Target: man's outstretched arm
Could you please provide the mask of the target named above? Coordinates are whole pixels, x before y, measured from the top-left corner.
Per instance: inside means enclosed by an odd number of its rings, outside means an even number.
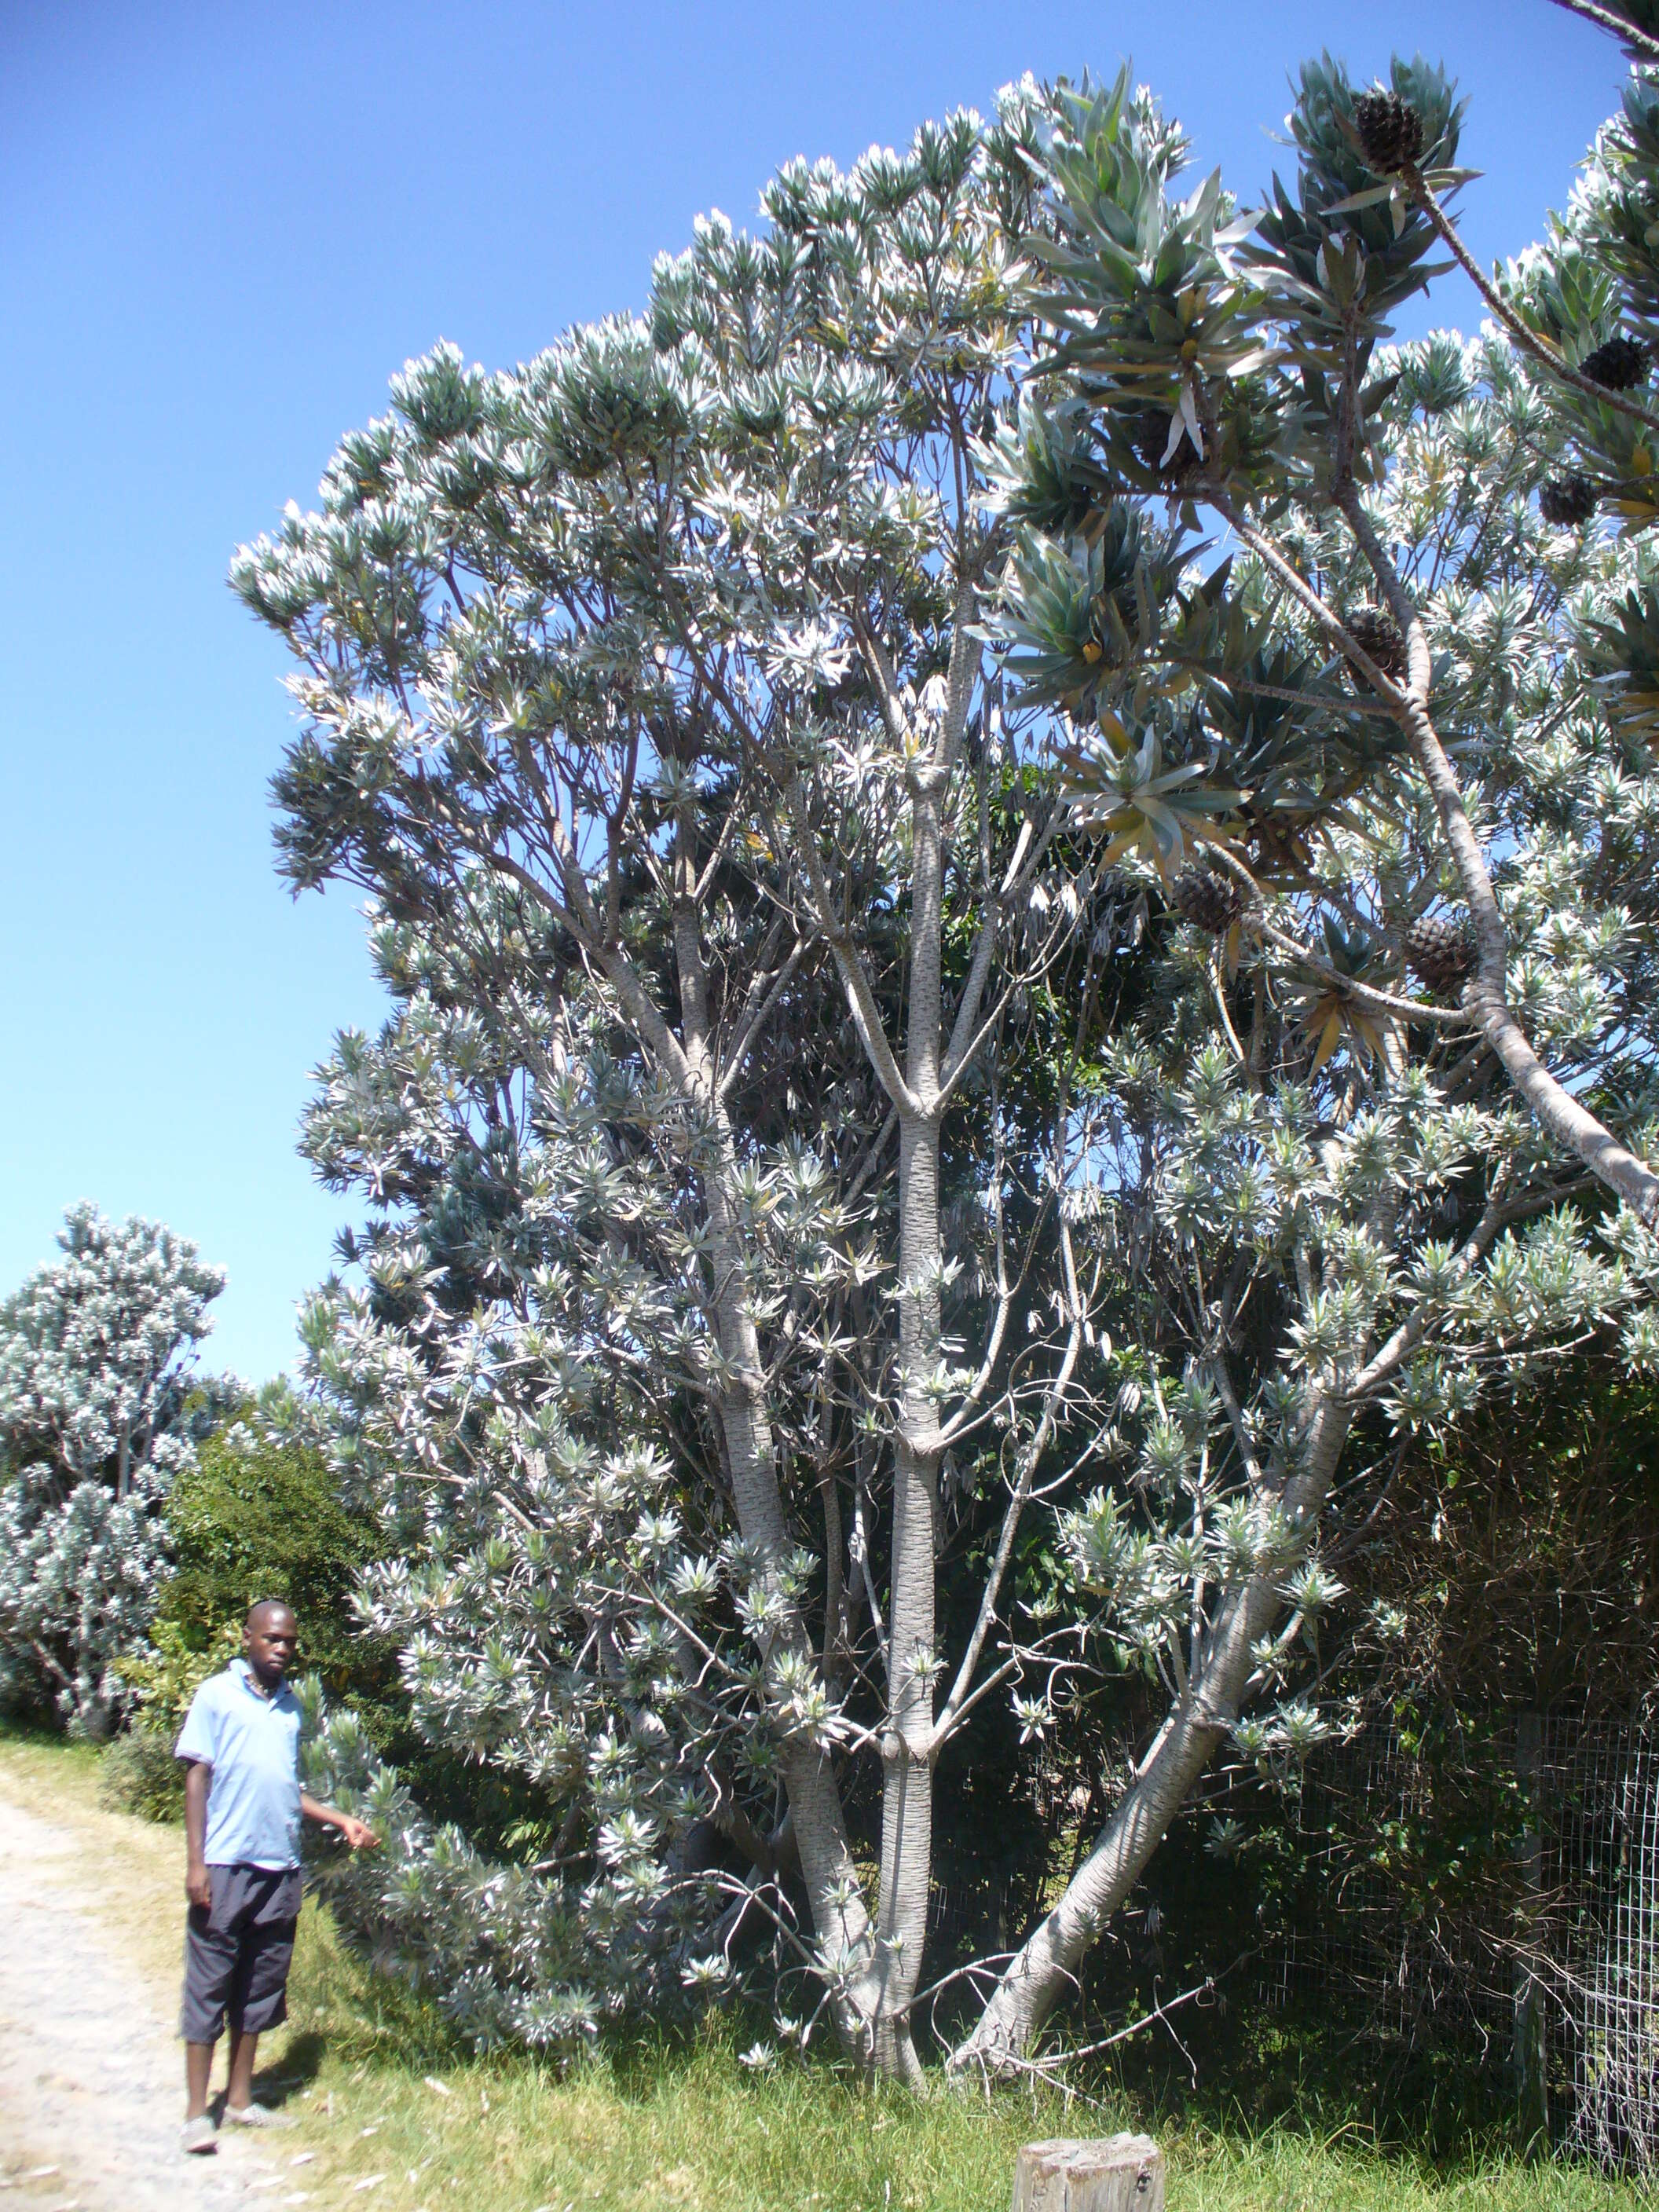
[[[204,1856],[207,1808],[212,1767],[202,1760],[191,1760],[186,1763],[185,1790],[187,1861],[185,1887],[189,1903],[207,1911],[211,1905],[210,1875]]]
[[[378,1838],[368,1824],[350,1814],[318,1802],[302,1792],[300,1807],[303,1816],[319,1824],[337,1829],[353,1850],[377,1845]]]

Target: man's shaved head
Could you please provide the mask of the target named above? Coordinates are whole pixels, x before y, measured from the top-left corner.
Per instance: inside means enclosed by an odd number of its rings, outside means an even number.
[[[297,1620],[291,1607],[284,1601],[268,1597],[252,1603],[246,1615],[242,1633],[242,1649],[247,1663],[268,1695],[272,1694],[280,1685],[296,1653],[298,1640]]]

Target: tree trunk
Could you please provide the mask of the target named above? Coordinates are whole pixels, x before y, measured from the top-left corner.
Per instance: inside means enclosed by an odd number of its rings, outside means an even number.
[[[931,1873],[936,1647],[935,1591],[939,1472],[944,1449],[933,1381],[940,1363],[941,1310],[939,1182],[944,1004],[942,961],[944,845],[940,817],[976,680],[981,651],[971,632],[973,586],[961,586],[949,677],[939,696],[910,723],[904,740],[927,738],[906,772],[911,813],[910,948],[905,1003],[905,1067],[901,1074],[871,988],[817,866],[810,811],[798,783],[788,798],[820,927],[834,952],[864,1048],[899,1117],[899,1375],[887,1647],[887,1705],[881,1743],[884,1778],[880,1894],[873,1956],[856,1996],[873,2029],[870,2057],[875,2070],[921,2083],[909,2009],[923,1964]],[[863,633],[866,662],[883,694],[891,736],[911,710],[900,703],[881,650]]]
[[[888,1657],[888,1711],[882,1744],[884,1771],[882,1857],[877,1954],[874,1966],[877,2067],[915,2084],[921,2080],[909,2011],[925,1954],[932,1856],[938,1478],[942,1453],[939,1401],[930,1387],[940,1359],[939,1076],[943,1019],[941,951],[943,859],[939,799],[948,781],[949,767],[934,765],[912,775],[913,860],[906,1079],[916,1110],[901,1110],[899,1174],[900,1403],[896,1441]]]
[[[874,1979],[877,2067],[915,2083],[921,2078],[908,2013],[925,1952],[931,1865],[937,1483],[941,1453],[938,1401],[925,1389],[939,1358],[939,1120],[908,1118],[902,1123],[900,1153],[900,1352],[902,1373],[895,1474],[890,1603],[888,1712],[882,1743],[884,1773],[881,1882]]]
[[[764,1582],[776,1588],[788,1547],[759,1334],[744,1292],[740,1218],[734,1198],[738,1164],[730,1122],[718,1099],[697,912],[690,888],[695,882],[695,855],[689,817],[682,817],[677,861],[675,932],[684,1047],[696,1103],[710,1115],[715,1132],[714,1156],[705,1175],[705,1206],[716,1335],[732,1377],[717,1400],[738,1527],[745,1541],[757,1548]],[[871,2031],[860,1987],[872,1957],[872,1929],[847,1836],[843,1810],[829,1759],[816,1744],[800,1740],[786,1744],[781,1762],[815,1933],[825,1954],[847,1971],[852,1993],[836,2007],[842,2033],[861,2055],[867,2053]],[[763,1657],[783,1644],[811,1654],[806,1625],[793,1607]]]
[[[1136,1777],[1099,1840],[1059,1900],[1006,1968],[972,2034],[952,2053],[950,2065],[1003,2074],[1022,2057],[1057,2001],[1074,1985],[1078,1964],[1130,1892],[1237,1712],[1252,1671],[1251,1647],[1281,1611],[1282,1569],[1254,1575],[1227,1599],[1186,1694],[1168,1715]],[[1303,1528],[1317,1519],[1352,1418],[1334,1398],[1322,1399],[1310,1421],[1304,1470],[1285,1488],[1284,1509]]]
[[[718,1279],[715,1304],[721,1351],[737,1371],[732,1384],[720,1398],[718,1408],[726,1442],[734,1502],[742,1535],[761,1553],[763,1577],[775,1580],[788,1546],[775,1470],[775,1454],[755,1326],[743,1298],[729,1179],[735,1168],[727,1131],[721,1127],[720,1165],[708,1178],[711,1261]],[[830,1954],[860,1965],[869,1952],[872,1932],[848,1838],[838,1790],[826,1755],[810,1741],[786,1746],[782,1766],[816,1934]],[[805,1625],[793,1615],[777,1639],[809,1650]],[[849,2019],[842,2024],[856,2039],[863,2037],[862,2023]]]

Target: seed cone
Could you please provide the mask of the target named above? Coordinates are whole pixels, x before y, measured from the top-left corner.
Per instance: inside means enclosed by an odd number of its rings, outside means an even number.
[[[1636,341],[1621,335],[1609,339],[1586,356],[1581,365],[1583,375],[1609,390],[1625,392],[1646,381],[1650,361],[1646,349]]]
[[[1539,507],[1541,518],[1554,528],[1578,527],[1589,520],[1597,510],[1598,495],[1589,478],[1575,472],[1546,481],[1539,491]]]
[[[1212,934],[1221,935],[1237,920],[1244,907],[1243,887],[1230,876],[1219,873],[1201,864],[1187,868],[1176,881],[1171,895],[1174,906],[1184,919]]]
[[[1467,977],[1474,964],[1474,950],[1465,920],[1423,915],[1412,922],[1404,932],[1403,943],[1408,965],[1427,988],[1437,995],[1449,995]]]
[[[1397,682],[1404,682],[1407,673],[1407,644],[1397,623],[1383,609],[1363,606],[1345,617],[1346,626],[1354,641],[1384,674]]]
[[[1365,157],[1371,168],[1382,174],[1395,174],[1419,161],[1424,149],[1425,131],[1420,118],[1398,94],[1375,90],[1360,95],[1354,104],[1354,122]]]

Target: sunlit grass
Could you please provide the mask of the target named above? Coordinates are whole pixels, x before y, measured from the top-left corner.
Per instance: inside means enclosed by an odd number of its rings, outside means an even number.
[[[617,2042],[565,2069],[513,2056],[477,2060],[459,2051],[432,2011],[343,1952],[325,1911],[307,1907],[290,1992],[290,2024],[262,2050],[263,2094],[283,2100],[295,2129],[259,2146],[261,2157],[313,2208],[350,2205],[362,2212],[586,2212],[684,2208],[684,2212],[999,2212],[1007,2203],[1016,2148],[1037,2135],[1104,2133],[1145,2119],[1121,2097],[1067,2109],[1056,2096],[939,2094],[925,2100],[866,2087],[823,2063],[753,2073],[738,2060],[736,2038],[717,2024],[694,2043]],[[1171,2212],[1571,2212],[1646,2203],[1639,2191],[1577,2166],[1527,2166],[1479,2150],[1439,2163],[1373,2148],[1354,2132],[1280,2124],[1264,2130],[1161,2124]],[[115,1937],[155,1984],[159,2011],[173,2005],[182,1918],[182,1834],[99,1808],[95,1752],[0,1735],[0,1792],[74,1832],[78,1900],[101,1907]]]
[[[442,2205],[633,2212],[665,2202],[692,2212],[995,2212],[1007,2202],[1016,2149],[1036,2135],[1103,2132],[1135,2122],[1131,2111],[1065,2109],[1053,2098],[939,2094],[922,2102],[895,2092],[870,2092],[820,2066],[751,2075],[722,2038],[696,2046],[595,2055],[565,2075],[522,2062],[436,2064],[428,2079],[392,2054],[353,2061],[331,2050],[300,2108],[307,2112],[303,2148],[314,2152],[307,2182],[344,2197],[366,2174],[379,2173],[374,2204],[439,2212]],[[1378,2154],[1346,2137],[1327,2142],[1280,2126],[1260,2136],[1163,2130],[1172,2212],[1569,2212],[1568,2208],[1636,2206],[1638,2193],[1583,2169],[1475,2157],[1449,2167]]]

